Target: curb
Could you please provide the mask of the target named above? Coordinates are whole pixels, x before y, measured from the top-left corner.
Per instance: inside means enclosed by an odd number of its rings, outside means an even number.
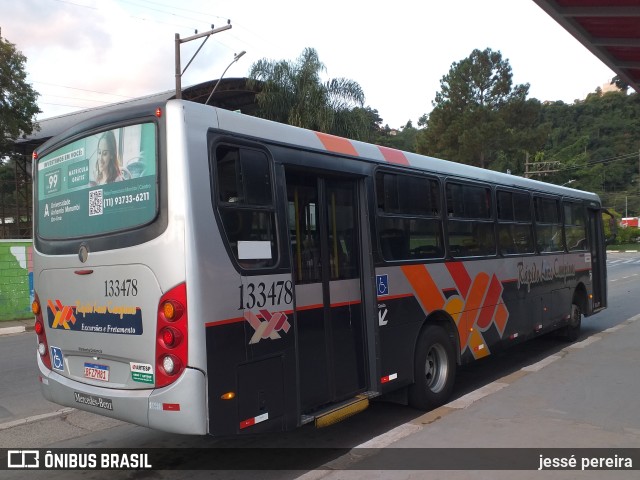
[[[26,330],[24,326],[12,326],[10,327],[4,327],[0,328],[0,335],[7,335],[21,333],[25,332]]]
[[[0,336],[18,334],[26,332],[30,332],[34,330],[34,319],[23,319],[14,321],[0,322]]]
[[[76,409],[68,407],[52,412],[36,415],[29,417],[12,421],[6,423],[0,424],[0,431],[12,428],[17,426],[24,425],[44,420],[51,418],[59,417],[74,412]]]

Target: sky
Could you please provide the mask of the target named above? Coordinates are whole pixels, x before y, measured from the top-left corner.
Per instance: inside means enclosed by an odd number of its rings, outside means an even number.
[[[536,5],[533,0],[350,0],[313,2],[296,0],[47,0],[0,0],[0,34],[26,56],[27,80],[39,94],[40,119],[175,89],[175,34],[182,38],[230,23],[233,28],[211,36],[182,77],[183,87],[219,78],[238,52],[248,52],[225,73],[225,78],[246,76],[252,64],[261,59],[295,61],[307,46],[315,49],[326,68],[323,80],[342,77],[358,82],[366,95],[365,105],[377,110],[385,125],[398,129],[411,120],[416,127],[419,117],[430,111],[442,77],[448,73],[452,64],[468,57],[474,49],[500,51],[511,66],[514,84],[530,83],[529,97],[545,101],[575,102],[609,81],[615,74]],[[181,45],[182,69],[203,41],[195,40]]]

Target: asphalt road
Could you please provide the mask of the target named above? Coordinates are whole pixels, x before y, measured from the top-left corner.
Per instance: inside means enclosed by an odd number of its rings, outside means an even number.
[[[7,428],[25,418],[53,412],[61,408],[42,399],[34,367],[35,341],[33,333],[0,337],[0,447],[63,447],[198,448],[275,447],[352,448],[357,446],[408,447],[613,447],[640,447],[640,416],[636,413],[640,393],[640,348],[640,321],[628,322],[640,312],[637,301],[640,296],[640,254],[621,253],[608,255],[609,309],[583,321],[582,335],[576,344],[568,345],[552,336],[546,336],[461,369],[451,403],[437,411],[425,414],[407,407],[385,403],[375,403],[366,411],[332,427],[320,430],[307,426],[284,434],[226,439],[170,435],[77,411]],[[306,478],[469,478],[461,473],[410,472],[377,469],[360,472],[354,470],[324,471],[261,471],[260,478],[287,479],[302,475]],[[63,479],[74,478],[139,478],[139,472],[31,472],[32,478]],[[357,464],[328,449],[318,462],[357,468]],[[506,476],[477,471],[473,478],[534,478],[538,471]],[[215,472],[217,478],[254,478],[257,472]],[[174,478],[178,472],[156,472],[148,472],[149,478]],[[607,472],[615,478],[637,478],[636,472]],[[597,472],[580,472],[579,478],[611,478]],[[192,472],[195,478],[211,478],[211,472]],[[568,474],[546,478],[576,478],[577,472],[561,472]],[[18,473],[10,472],[6,478],[20,478]]]

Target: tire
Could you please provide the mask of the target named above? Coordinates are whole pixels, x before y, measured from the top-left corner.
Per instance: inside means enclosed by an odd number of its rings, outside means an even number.
[[[423,410],[430,410],[444,404],[450,397],[454,385],[457,362],[454,344],[445,329],[437,325],[427,325],[420,333],[416,348],[414,363],[414,376],[415,382],[409,388],[409,403],[412,407]]]
[[[579,306],[577,304],[573,303],[571,307],[571,312],[569,322],[567,326],[563,329],[562,335],[563,339],[569,342],[574,342],[579,336],[581,328],[581,323],[582,313]]]

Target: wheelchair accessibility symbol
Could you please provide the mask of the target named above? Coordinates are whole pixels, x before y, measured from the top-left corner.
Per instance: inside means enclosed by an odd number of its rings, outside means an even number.
[[[389,295],[388,277],[387,273],[383,275],[376,275],[376,279],[377,293],[378,296],[382,296]]]
[[[64,371],[64,366],[63,355],[61,349],[57,347],[51,346],[51,356],[52,364],[53,368],[60,371]]]

